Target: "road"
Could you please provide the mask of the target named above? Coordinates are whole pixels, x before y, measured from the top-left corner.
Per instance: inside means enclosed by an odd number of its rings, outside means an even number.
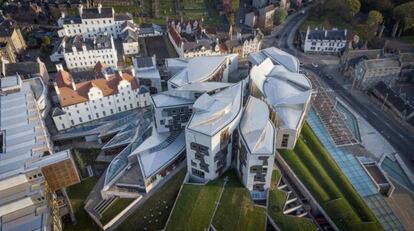
[[[266,38],[267,39],[265,44],[268,46],[275,46],[298,57],[301,62],[306,63],[319,63],[319,66],[316,68],[311,65],[305,65],[304,67],[309,69],[318,74],[320,79],[333,89],[337,95],[341,98],[348,104],[378,131],[383,135],[386,140],[390,143],[399,154],[409,168],[414,172],[412,160],[414,157],[414,134],[403,126],[395,119],[387,115],[374,106],[366,104],[359,100],[334,79],[330,79],[326,78],[326,74],[320,59],[315,59],[314,57],[306,55],[297,49],[293,44],[294,37],[302,22],[306,19],[307,15],[298,13],[291,16],[283,26]]]

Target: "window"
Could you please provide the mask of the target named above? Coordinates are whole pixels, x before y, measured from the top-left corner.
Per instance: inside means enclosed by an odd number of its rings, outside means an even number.
[[[79,118],[80,123],[84,122],[83,121],[81,117],[79,117]]]
[[[289,138],[289,134],[283,134],[283,136],[281,146],[283,147],[287,147],[288,145]]]
[[[72,121],[71,119],[71,124],[74,125],[75,124],[73,119]]]
[[[165,125],[165,119],[161,119],[160,122],[161,125]]]
[[[196,169],[192,168],[192,174],[199,177],[204,178],[204,172]]]
[[[104,110],[103,112],[103,116],[106,116],[106,112]]]
[[[111,110],[110,108],[110,113],[113,114],[114,113],[112,108]]]
[[[127,106],[125,105],[124,104],[124,109],[127,110]]]
[[[88,115],[88,119],[91,120],[92,120],[91,115]]]
[[[99,118],[99,114],[97,113],[96,112],[96,117]]]

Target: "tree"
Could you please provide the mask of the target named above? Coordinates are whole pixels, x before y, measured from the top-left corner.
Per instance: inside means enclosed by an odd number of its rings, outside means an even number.
[[[42,39],[42,43],[40,49],[40,51],[43,56],[47,56],[51,51],[51,42],[49,37],[45,36]]]
[[[276,10],[278,11],[275,13],[274,20],[277,25],[282,24],[286,18],[288,14],[287,10],[283,8],[283,9]]]
[[[376,35],[377,30],[378,32],[378,27],[383,21],[383,16],[379,11],[373,10],[371,11],[370,11],[368,16],[367,23],[369,31],[369,37],[371,37],[371,35]]]
[[[240,0],[230,0],[231,8],[231,12],[235,13],[236,12],[239,10]]]
[[[402,31],[408,30],[412,28],[414,28],[414,1],[410,1],[412,2],[405,3],[398,6],[394,8],[393,13],[393,18],[395,21],[392,32],[392,37],[395,37],[398,30],[400,30],[400,35]]]
[[[346,8],[348,13],[352,17],[359,13],[361,6],[361,2],[358,0],[341,0]],[[338,9],[341,10],[343,13],[343,9]]]

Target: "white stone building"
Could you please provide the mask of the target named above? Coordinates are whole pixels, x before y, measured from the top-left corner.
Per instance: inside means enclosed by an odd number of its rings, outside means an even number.
[[[226,52],[221,45],[217,39],[213,39],[209,37],[202,26],[202,22],[195,21],[191,22],[183,23],[179,22],[175,23],[175,22],[170,23],[168,30],[168,36],[170,41],[175,49],[177,53],[180,58],[189,58],[193,57],[206,56],[221,55],[226,53]]]
[[[310,29],[308,26],[302,47],[305,53],[333,54],[339,53],[346,48],[347,42],[347,31],[345,28],[344,30],[335,28],[331,29],[331,30],[314,28],[316,29]]]
[[[238,32],[236,35],[236,38],[227,40],[224,43],[228,54],[229,53],[236,53],[238,54],[240,59],[244,59],[245,58],[251,53],[260,51],[261,45],[262,45],[262,41],[264,36],[262,32],[258,29],[259,30],[256,30],[254,34],[242,34]],[[232,33],[231,31],[228,33]]]
[[[122,41],[123,53],[125,55],[131,55],[138,54],[139,52],[139,44],[138,40],[139,34],[139,29],[135,24],[128,21],[127,21],[122,24],[120,35],[121,43]]]
[[[95,37],[91,38],[87,38],[78,35],[71,37],[63,37],[60,44],[50,57],[52,62],[57,62],[62,60],[62,56],[68,69],[81,68],[90,68],[94,67],[97,62],[101,62],[105,64],[113,67],[117,67],[118,60],[117,53],[112,35],[99,35]]]
[[[95,79],[79,83],[75,83],[70,73],[66,71],[58,64],[58,74],[56,78],[55,87],[56,92],[59,98],[60,108],[55,108],[52,117],[58,131],[63,130],[88,122],[116,114],[122,112],[138,108],[145,107],[150,105],[150,100],[149,91],[145,88],[139,86],[136,80],[134,71],[118,71],[99,62],[95,67]]]
[[[97,35],[106,33],[111,35],[115,38],[117,38],[121,31],[121,26],[124,22],[128,22],[133,23],[133,19],[132,15],[128,14],[116,14],[113,8],[106,7],[102,7],[99,3],[97,8],[84,8],[81,4],[78,9],[79,11],[79,15],[73,16],[66,16],[63,12],[61,17],[58,21],[58,25],[63,28],[58,31],[58,35],[61,37],[70,36],[80,35],[87,38],[91,38]]]

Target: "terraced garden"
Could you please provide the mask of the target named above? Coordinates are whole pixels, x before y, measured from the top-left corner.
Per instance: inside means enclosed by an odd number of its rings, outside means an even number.
[[[303,127],[301,136],[296,145],[294,150],[278,150],[283,158],[312,194],[325,210],[340,230],[383,230],[377,219],[336,164],[330,155],[320,142],[309,126],[307,124]]]
[[[270,191],[269,189],[268,213],[272,219],[281,230],[311,231],[316,231],[316,227],[313,223],[309,218],[297,217],[283,214],[283,207],[287,199],[287,193],[281,190],[277,189],[276,185],[279,180],[281,176],[279,170],[274,170],[272,176],[272,186]]]

